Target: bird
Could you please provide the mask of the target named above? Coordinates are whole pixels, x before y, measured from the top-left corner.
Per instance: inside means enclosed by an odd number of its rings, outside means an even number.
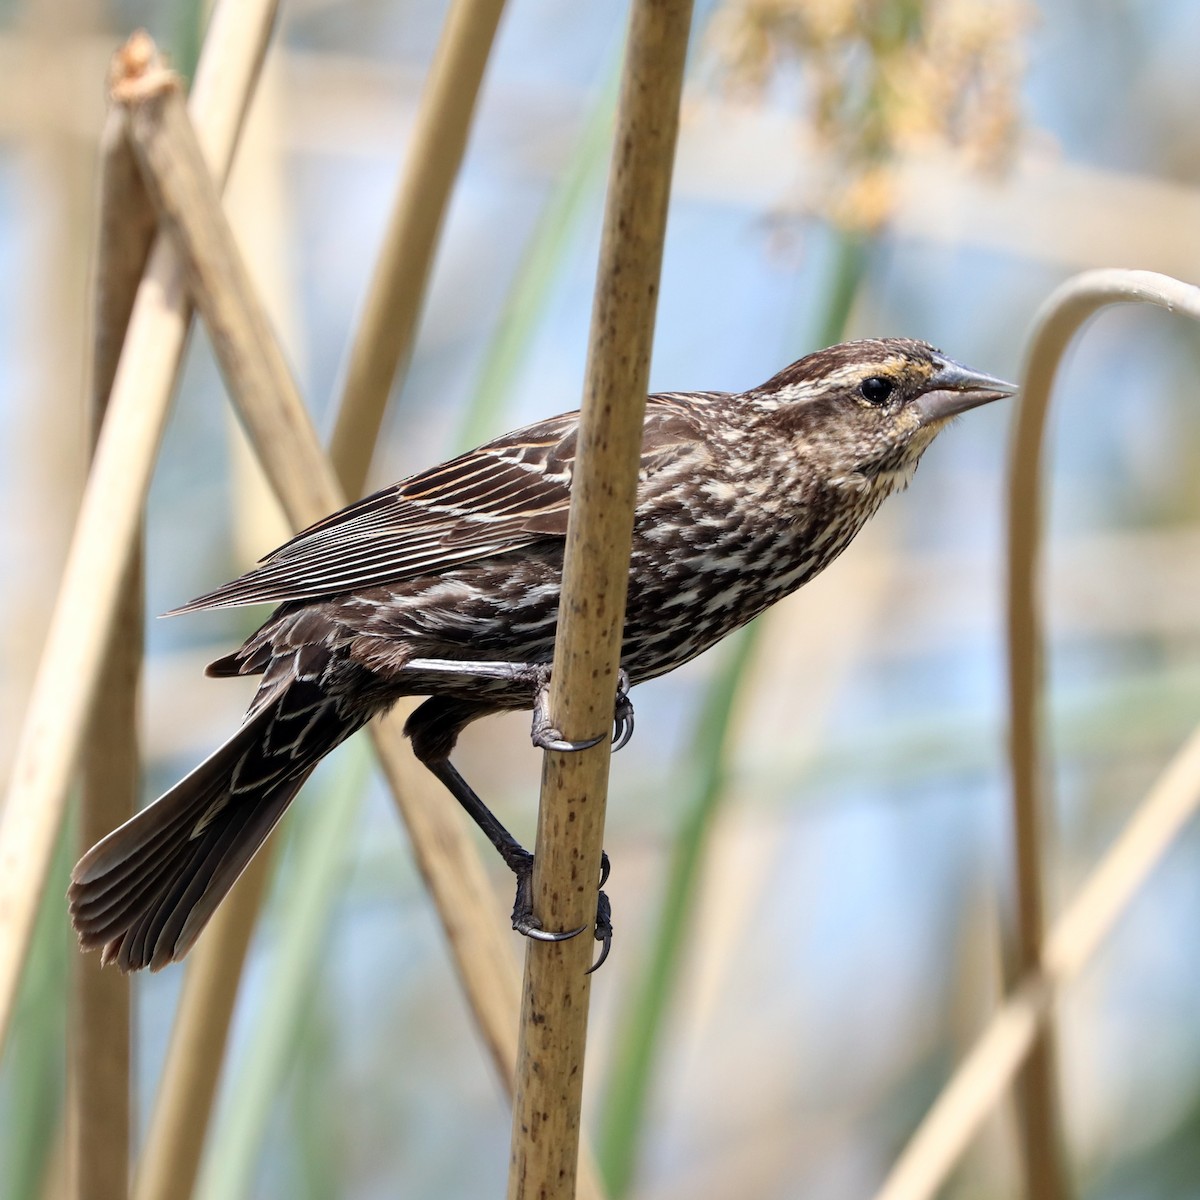
[[[402,697],[425,697],[404,725],[415,755],[467,811],[517,878],[512,928],[531,938],[554,941],[581,931],[545,931],[532,910],[532,856],[491,812],[449,760],[461,731],[478,718],[508,710],[532,710],[532,741],[543,748],[569,751],[601,741],[567,742],[551,724],[546,706],[580,413],[568,412],[517,430],[349,505],[297,534],[247,573],[169,614],[269,603],[278,607],[240,648],[208,665],[209,676],[258,675],[261,681],[238,731],[185,778],[86,852],[73,870],[67,898],[81,946],[125,971],[160,968],[183,957],[322,757]],[[634,731],[629,689],[685,664],[809,581],[844,550],[888,495],[906,487],[933,438],[962,412],[1015,393],[1015,386],[964,366],[921,340],[880,338],[845,342],[809,354],[745,392],[667,392],[647,397],[612,745],[618,749]],[[600,863],[596,929],[602,963],[612,941],[607,855]]]

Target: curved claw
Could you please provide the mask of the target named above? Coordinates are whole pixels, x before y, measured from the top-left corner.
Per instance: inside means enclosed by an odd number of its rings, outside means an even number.
[[[616,693],[613,734],[611,751],[614,753],[626,746],[634,733],[634,709],[628,695],[631,684],[626,669],[620,668],[618,674],[618,684]]]
[[[611,918],[611,907],[607,894],[600,890],[598,894],[597,914],[595,928],[595,938],[603,944],[599,957],[585,973],[590,974],[598,970],[606,960],[611,948],[613,933]]]
[[[523,851],[524,855],[514,866],[517,877],[517,890],[512,915],[512,928],[523,936],[542,942],[561,942],[575,937],[586,929],[586,925],[567,931],[554,932],[545,930],[533,912],[532,889],[533,857]]]
[[[572,752],[588,749],[600,743],[603,739],[603,734],[592,738],[574,741],[563,738],[556,729],[536,730],[532,735],[533,744],[537,747],[546,750],[565,752]]]
[[[514,930],[533,940],[552,943],[566,941],[577,936],[586,929],[586,924],[573,930],[557,932],[547,931],[536,925],[514,922],[513,926]]]
[[[618,699],[618,710],[614,720],[613,740],[611,750],[615,753],[627,745],[633,735],[635,722],[632,706],[628,706],[627,711],[622,711]]]
[[[523,936],[546,943],[565,942],[585,931],[586,925],[569,931],[553,932],[545,930],[533,912],[532,899],[532,879],[533,857],[522,851],[523,856],[510,863],[517,876],[517,887],[512,916],[512,928]],[[603,944],[600,956],[587,973],[594,971],[607,959],[612,941],[611,905],[605,891],[598,890],[594,937]],[[600,889],[609,877],[610,862],[607,854],[602,851]]]
[[[584,973],[589,975],[598,970],[606,960],[610,951],[612,942],[611,934],[602,939],[603,942],[601,952],[597,960]]]

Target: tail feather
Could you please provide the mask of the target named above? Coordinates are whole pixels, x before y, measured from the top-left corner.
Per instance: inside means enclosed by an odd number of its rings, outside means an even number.
[[[104,873],[89,872],[86,878],[81,870],[92,854],[82,859],[73,876],[73,914],[77,923],[93,924],[106,914],[132,902],[138,892],[143,891],[161,875],[177,863],[179,854],[171,849],[178,844],[180,832],[189,824],[191,817],[187,807],[181,807],[180,811],[137,848],[137,854],[130,852],[126,858],[114,860],[114,865]]]
[[[311,766],[300,775],[273,789],[268,798],[241,815],[242,820],[219,832],[175,883],[173,904],[160,906],[157,916],[151,921],[144,917],[147,945],[154,948],[148,959],[151,969],[158,969],[188,952],[224,897],[263,843],[311,772]],[[117,961],[126,970],[131,968],[117,956]]]
[[[359,726],[345,721],[314,682],[295,680],[252,713],[239,731],[187,777],[88,851],[75,867],[68,895],[72,918],[84,949],[101,948],[103,963],[115,962],[122,970],[157,969],[184,956],[321,758]],[[299,725],[304,733],[290,740],[280,734]]]

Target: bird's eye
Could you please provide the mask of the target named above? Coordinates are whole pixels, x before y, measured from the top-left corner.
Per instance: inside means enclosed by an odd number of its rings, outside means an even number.
[[[865,400],[874,405],[883,405],[891,395],[894,389],[894,383],[885,377],[873,376],[862,381],[859,387],[860,393]]]

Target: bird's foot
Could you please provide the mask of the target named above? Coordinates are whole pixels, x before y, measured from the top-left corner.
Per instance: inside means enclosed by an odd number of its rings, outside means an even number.
[[[603,741],[604,733],[589,739],[572,741],[564,738],[558,728],[552,724],[549,711],[550,666],[540,663],[534,670],[538,673],[535,686],[531,738],[534,745],[542,749],[568,752],[587,749]],[[634,731],[634,709],[629,696],[630,682],[627,673],[622,667],[619,671],[614,711],[614,719],[611,750],[615,753],[627,744]]]
[[[517,877],[516,895],[512,915],[512,928],[522,935],[538,941],[559,942],[568,940],[583,932],[588,926],[581,926],[573,930],[556,932],[545,930],[533,910],[532,880],[534,856],[524,851],[524,857],[510,863]],[[598,893],[594,936],[602,945],[599,957],[587,971],[594,972],[605,962],[611,948],[613,932],[611,920],[611,905],[607,894],[602,890],[611,870],[607,853],[602,853],[601,875]]]

